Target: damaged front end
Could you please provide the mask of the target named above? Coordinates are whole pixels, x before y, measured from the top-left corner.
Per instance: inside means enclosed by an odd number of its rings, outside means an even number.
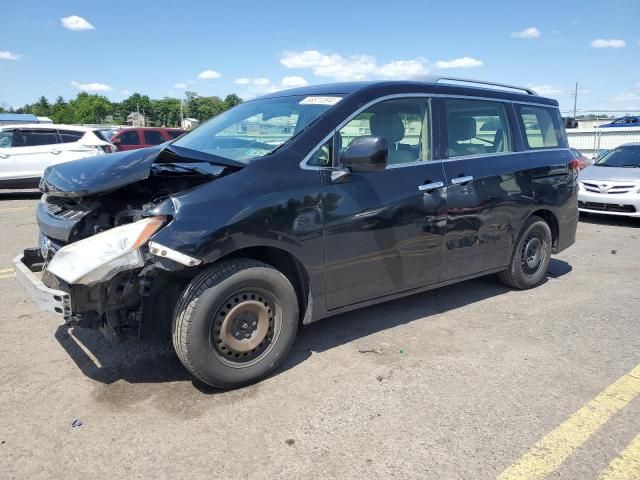
[[[120,338],[129,334],[140,336],[144,333],[168,328],[177,298],[194,275],[201,260],[152,241],[153,236],[174,221],[175,208],[172,196],[211,182],[240,168],[235,162],[213,159],[203,159],[201,154],[190,155],[190,150],[162,147],[126,152],[82,160],[53,166],[46,170],[41,182],[42,198],[36,211],[40,232],[38,248],[28,249],[14,261],[16,275],[19,281],[42,308],[62,315],[69,324],[92,328],[100,328],[108,338]]]

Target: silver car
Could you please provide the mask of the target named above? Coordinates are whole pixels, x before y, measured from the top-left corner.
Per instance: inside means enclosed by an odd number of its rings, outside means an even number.
[[[611,150],[602,156],[591,166],[581,171],[579,175],[579,183],[578,204],[580,212],[585,212],[636,217],[640,217],[640,143],[623,145]]]

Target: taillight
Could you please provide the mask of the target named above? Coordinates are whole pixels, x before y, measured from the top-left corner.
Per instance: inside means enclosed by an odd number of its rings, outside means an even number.
[[[578,159],[572,159],[571,162],[571,168],[575,171],[577,172],[583,168],[584,168],[581,164],[580,160]]]

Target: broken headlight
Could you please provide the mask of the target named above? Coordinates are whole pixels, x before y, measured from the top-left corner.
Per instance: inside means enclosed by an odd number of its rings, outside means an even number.
[[[142,220],[110,229],[90,237],[65,246],[57,252],[47,267],[48,271],[70,284],[80,284],[89,285],[109,280],[119,272],[143,266],[144,260],[138,248],[145,244],[164,224],[165,217],[151,217]]]

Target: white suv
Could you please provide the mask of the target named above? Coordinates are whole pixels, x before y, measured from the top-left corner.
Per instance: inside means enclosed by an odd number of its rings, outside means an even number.
[[[99,130],[79,126],[43,124],[33,124],[31,125],[6,125],[0,126],[0,188],[25,188],[36,187],[43,172],[47,166],[81,158],[115,152],[115,147],[107,141]]]

